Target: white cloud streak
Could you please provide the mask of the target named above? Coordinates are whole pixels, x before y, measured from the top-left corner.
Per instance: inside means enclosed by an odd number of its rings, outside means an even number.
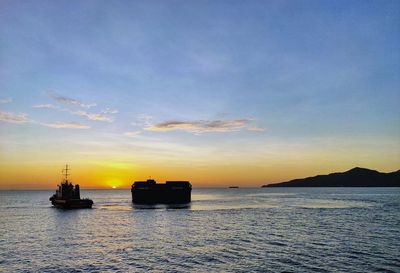
[[[152,131],[172,131],[179,130],[199,134],[199,133],[216,132],[231,132],[240,130],[246,128],[252,120],[246,119],[236,119],[234,120],[222,120],[200,121],[169,121],[161,123],[156,124],[145,128],[145,130]]]
[[[42,126],[53,128],[62,129],[86,129],[90,128],[90,126],[77,122],[62,122],[48,123],[44,123],[33,120],[28,120],[27,118],[27,114],[23,113],[12,113],[8,112],[0,111],[0,121],[9,123],[22,124],[28,123],[41,125]]]
[[[115,109],[106,108],[106,109],[101,112],[101,113],[106,114],[114,114],[119,113],[119,111]]]
[[[11,103],[12,102],[12,98],[6,98],[4,99],[0,99],[0,104],[4,104]]]
[[[136,137],[141,134],[141,131],[133,131],[129,132],[125,132],[124,134],[125,136],[133,138]]]
[[[49,96],[53,99],[58,103],[66,105],[79,106],[77,107],[88,108],[98,105],[96,103],[92,103],[86,104],[76,99],[71,98],[63,96],[60,95],[54,92],[48,92]]]
[[[77,111],[73,112],[69,112],[74,115],[83,116],[90,120],[97,121],[112,122],[113,120],[111,117],[107,116],[104,114],[99,114],[91,113],[84,111]]]
[[[58,122],[54,123],[40,123],[40,125],[47,127],[59,129],[87,129],[91,127],[89,126],[81,123],[75,122]]]
[[[33,105],[32,108],[40,108],[55,109],[59,109],[59,107],[51,104],[36,104],[38,105]]]
[[[106,122],[112,122],[115,120],[109,115],[115,114],[119,112],[118,110],[114,109],[107,108],[99,113],[92,113],[87,111],[81,110],[74,110],[62,107],[57,105],[51,104],[38,104],[32,106],[33,108],[44,109],[54,109],[61,112],[66,112],[73,115],[82,116],[87,118],[88,120]],[[64,105],[71,106],[75,106],[83,108],[89,108],[97,105],[96,103],[86,104],[78,100],[71,98],[59,95],[54,92],[48,92],[49,96],[53,99],[58,103]]]
[[[0,111],[0,121],[6,122],[9,123],[24,123],[28,122],[27,118],[27,114],[23,113],[13,113]]]
[[[252,127],[248,127],[247,130],[250,131],[257,132],[261,132],[265,131],[265,129],[257,126],[250,126]]]
[[[153,117],[149,115],[143,114],[141,114],[137,116],[136,121],[132,122],[131,125],[138,126],[152,127],[151,126],[151,122],[153,119]]]

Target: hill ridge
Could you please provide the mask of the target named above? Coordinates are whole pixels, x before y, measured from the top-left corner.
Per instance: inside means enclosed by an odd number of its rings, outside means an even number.
[[[394,171],[395,172],[384,173],[374,170],[359,167],[355,167],[345,172],[337,172],[328,174],[324,174],[303,178],[294,179],[286,182],[276,183],[264,185],[261,187],[400,187],[400,170]]]

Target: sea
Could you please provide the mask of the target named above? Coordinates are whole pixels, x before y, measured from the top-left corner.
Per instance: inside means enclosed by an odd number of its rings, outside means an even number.
[[[81,190],[81,195],[94,200],[94,209],[68,210],[53,208],[48,200],[53,191],[0,191],[0,272],[400,272],[400,188],[273,188],[201,189],[193,188],[191,205],[181,206],[137,206],[132,204],[130,190]]]

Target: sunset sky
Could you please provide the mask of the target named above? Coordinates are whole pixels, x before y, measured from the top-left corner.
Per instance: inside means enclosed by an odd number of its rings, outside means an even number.
[[[146,179],[150,176],[158,181],[173,180],[190,180],[194,187],[229,186],[254,186],[324,173],[347,170],[357,166],[388,172],[400,169],[400,1],[4,1],[0,0],[0,189],[52,189],[61,179],[61,169],[67,162],[72,168],[72,180],[83,188],[129,187],[133,181]]]

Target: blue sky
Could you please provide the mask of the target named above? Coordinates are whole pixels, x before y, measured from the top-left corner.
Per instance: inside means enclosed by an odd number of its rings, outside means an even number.
[[[159,163],[198,166],[224,166],[229,162],[230,166],[267,166],[301,169],[304,161],[304,174],[346,168],[356,164],[383,170],[395,170],[400,164],[400,77],[400,26],[400,1],[0,1],[0,109],[1,157],[3,165],[26,161],[31,163],[43,152],[53,162],[58,159],[57,147],[71,145],[61,149],[67,159],[111,156],[111,161],[150,167]],[[254,181],[282,179],[287,178],[277,175],[270,177],[258,170]],[[172,156],[176,161],[166,163]],[[141,161],[150,155],[148,162]],[[133,153],[139,158],[130,158]]]

